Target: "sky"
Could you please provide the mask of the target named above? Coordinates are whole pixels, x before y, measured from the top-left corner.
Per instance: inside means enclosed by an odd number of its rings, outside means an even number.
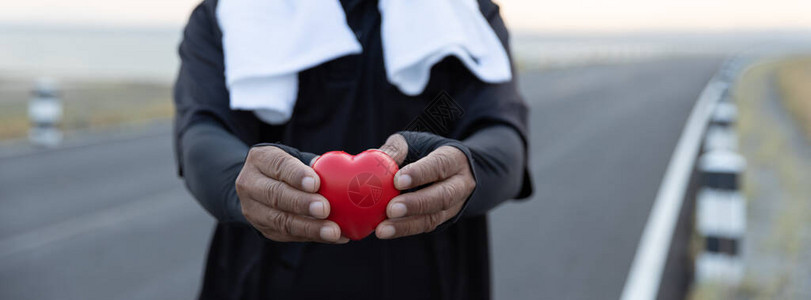
[[[651,31],[660,30],[683,31],[714,30],[754,30],[811,28],[811,0],[611,0],[568,0],[562,1],[540,0],[500,0],[505,18],[514,29],[558,31]]]
[[[615,32],[667,30],[674,31],[800,29],[811,29],[811,0],[581,0],[496,0],[502,7],[502,12],[509,26],[514,30],[563,32],[570,31],[597,32]],[[200,0],[0,0],[2,7],[0,11],[0,23],[25,24],[58,24],[123,27],[177,27],[184,23],[189,13]]]

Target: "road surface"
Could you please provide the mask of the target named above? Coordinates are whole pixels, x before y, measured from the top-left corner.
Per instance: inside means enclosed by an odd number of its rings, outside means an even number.
[[[708,81],[723,61],[719,58],[674,59],[632,64],[590,67],[544,73],[525,74],[521,79],[523,91],[531,105],[531,161],[536,193],[529,202],[503,205],[491,213],[491,235],[496,299],[617,299],[620,295],[645,223],[667,165],[693,104]]]
[[[662,174],[694,100],[721,62],[719,58],[681,58],[617,65],[594,66],[523,74],[520,84],[531,106],[531,162],[537,194],[528,202],[506,204],[491,213],[494,295],[500,299],[612,299],[619,296]],[[213,220],[193,201],[175,175],[169,127],[162,127],[138,136],[100,138],[95,141],[54,150],[0,156],[0,299],[190,299],[196,295]]]

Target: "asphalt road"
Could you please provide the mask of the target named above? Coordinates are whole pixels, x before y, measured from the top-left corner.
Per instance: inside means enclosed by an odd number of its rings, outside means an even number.
[[[723,61],[719,57],[663,60],[635,64],[588,67],[553,72],[524,74],[521,86],[531,106],[531,162],[536,192],[530,202],[505,204],[491,213],[491,238],[496,299],[617,299],[620,295],[645,223],[667,165],[691,109],[701,91]]]
[[[537,193],[529,202],[505,204],[492,213],[491,226],[495,296],[499,299],[611,299],[619,296],[662,174],[695,98],[721,62],[719,58],[685,58],[617,65],[596,66],[522,74],[521,85],[532,107],[531,118],[532,165]],[[140,137],[104,137],[93,142],[50,151],[0,156],[0,299],[189,299],[196,295],[213,220],[193,201],[175,175],[169,128],[160,128]]]
[[[58,150],[0,159],[0,299],[191,299],[196,294],[209,237],[214,222],[189,196],[175,174],[168,127],[138,138],[127,138]]]

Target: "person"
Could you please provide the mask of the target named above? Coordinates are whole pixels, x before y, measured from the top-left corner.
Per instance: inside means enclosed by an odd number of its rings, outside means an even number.
[[[229,77],[240,49],[229,46],[230,38],[238,37],[217,7],[225,2],[205,0],[192,11],[179,48],[181,64],[174,91],[176,114],[174,139],[179,173],[194,198],[218,221],[211,240],[199,299],[489,299],[490,277],[487,212],[509,199],[526,199],[533,191],[527,165],[527,107],[517,90],[515,74],[507,59],[508,75],[499,80],[475,72],[467,51],[441,56],[427,66],[425,85],[415,93],[405,94],[402,85],[393,84],[386,52],[393,52],[386,23],[404,19],[382,5],[399,5],[386,0],[336,0],[348,30],[362,49],[296,70],[292,87],[288,84],[270,93],[295,92],[290,112],[276,119],[255,109],[234,107],[246,92]],[[386,209],[387,217],[370,236],[358,241],[348,241],[334,222],[327,220],[330,210],[329,201],[317,193],[321,180],[310,166],[317,155],[337,149],[353,154],[376,147],[390,155],[401,167],[394,177],[395,187],[403,192],[391,200]],[[488,0],[479,0],[474,10],[504,53],[509,53],[508,35],[497,6]],[[256,35],[248,40],[265,39]]]

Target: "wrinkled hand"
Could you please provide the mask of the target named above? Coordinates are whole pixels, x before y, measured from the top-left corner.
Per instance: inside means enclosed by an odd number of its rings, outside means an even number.
[[[349,240],[341,235],[340,227],[336,223],[324,219],[329,215],[330,205],[326,198],[317,193],[321,181],[314,170],[280,148],[272,146],[252,147],[240,173],[236,180],[236,190],[242,206],[242,212],[248,221],[267,238],[279,242],[301,242],[344,243]]]
[[[452,218],[458,214],[476,185],[466,155],[460,150],[451,146],[441,146],[424,157],[403,167],[394,176],[394,186],[401,191],[429,184],[425,187],[415,191],[401,194],[391,200],[387,207],[387,215],[388,219],[379,224],[376,229],[376,237],[383,239],[389,239],[419,234],[433,231],[439,225]],[[402,164],[408,153],[408,144],[401,134],[393,134],[380,149],[390,155],[398,164]]]

